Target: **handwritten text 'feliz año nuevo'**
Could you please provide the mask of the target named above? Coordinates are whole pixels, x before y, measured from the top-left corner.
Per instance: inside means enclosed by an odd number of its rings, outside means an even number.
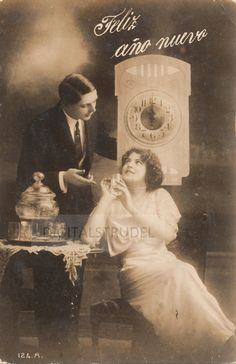
[[[114,33],[118,33],[122,31],[130,31],[136,28],[141,15],[135,15],[133,8],[127,10],[126,8],[119,13],[114,15],[108,15],[102,18],[100,22],[94,27],[94,34],[98,37],[102,36],[107,33],[113,34]],[[187,43],[191,44],[196,41],[199,42],[206,37],[208,33],[206,29],[202,29],[195,32],[186,32],[179,34],[175,34],[170,37],[168,36],[160,38],[154,45],[159,49],[171,47],[181,45],[181,46]],[[137,55],[143,53],[152,46],[151,40],[150,39],[143,41],[140,40],[140,38],[134,38],[131,43],[125,43],[118,47],[112,57],[118,57],[130,55]]]

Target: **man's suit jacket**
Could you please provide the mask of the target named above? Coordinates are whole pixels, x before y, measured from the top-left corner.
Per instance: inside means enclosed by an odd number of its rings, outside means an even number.
[[[76,160],[75,147],[65,116],[59,103],[57,106],[45,112],[34,120],[26,132],[24,137],[21,154],[19,160],[17,172],[17,188],[18,192],[24,191],[32,182],[32,174],[36,171],[42,171],[45,175],[44,183],[50,187],[56,194],[60,210],[60,214],[89,214],[93,206],[92,195],[90,186],[75,188],[70,186],[66,194],[62,194],[59,184],[58,175],[59,171],[65,171],[70,168],[78,168],[78,161]],[[101,125],[100,126],[93,115],[90,120],[85,122],[86,152],[86,156],[80,169],[85,169],[85,177],[89,173],[92,163],[94,151],[108,158],[112,159],[116,159],[116,143],[114,138],[108,137]]]

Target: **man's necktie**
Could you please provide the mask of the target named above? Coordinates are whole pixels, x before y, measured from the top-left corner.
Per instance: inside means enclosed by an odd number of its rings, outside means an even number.
[[[79,122],[77,121],[75,126],[74,137],[75,147],[76,153],[76,157],[78,161],[79,162],[82,158],[83,152],[82,154],[82,149],[80,133],[79,126]]]

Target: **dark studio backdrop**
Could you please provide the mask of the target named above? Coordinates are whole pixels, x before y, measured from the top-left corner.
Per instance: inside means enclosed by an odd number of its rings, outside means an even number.
[[[112,57],[117,48],[124,43],[132,43],[133,38],[138,38],[142,41],[149,39],[153,44],[162,37],[171,36],[175,34],[206,29],[208,36],[199,42],[160,49],[151,46],[144,54],[161,54],[175,57],[189,63],[191,67],[190,128],[190,175],[183,179],[183,186],[170,188],[183,216],[181,227],[183,241],[190,247],[203,251],[234,251],[236,234],[235,224],[236,210],[235,167],[235,112],[236,6],[233,1],[169,1],[156,0],[156,1],[78,0],[57,1],[57,0],[18,1],[2,0],[0,4],[0,139],[0,208],[1,236],[6,233],[6,222],[11,216],[14,205],[14,189],[17,162],[19,155],[23,133],[32,118],[57,102],[57,84],[64,76],[72,72],[81,72],[87,75],[97,87],[99,95],[97,115],[104,121],[108,131],[116,136],[117,108],[117,101],[114,95],[114,65],[130,57]],[[103,17],[121,12],[124,8],[128,9],[133,8],[134,12],[141,15],[137,27],[130,31],[107,33],[100,37],[95,36],[93,30]],[[105,162],[96,156],[93,170],[98,179],[116,169],[115,162]]]

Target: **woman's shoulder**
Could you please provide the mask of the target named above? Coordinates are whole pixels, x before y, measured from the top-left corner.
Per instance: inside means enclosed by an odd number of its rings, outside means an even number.
[[[153,191],[153,193],[155,197],[155,199],[162,200],[171,200],[169,199],[173,200],[172,196],[170,194],[165,188],[161,187],[159,187],[159,188]]]
[[[180,220],[178,219],[182,216],[181,215],[177,206],[174,200],[169,192],[164,188],[161,187],[156,190],[152,192],[154,192],[156,206],[158,211],[161,215],[164,214],[170,214],[174,216],[175,216],[176,220]]]

